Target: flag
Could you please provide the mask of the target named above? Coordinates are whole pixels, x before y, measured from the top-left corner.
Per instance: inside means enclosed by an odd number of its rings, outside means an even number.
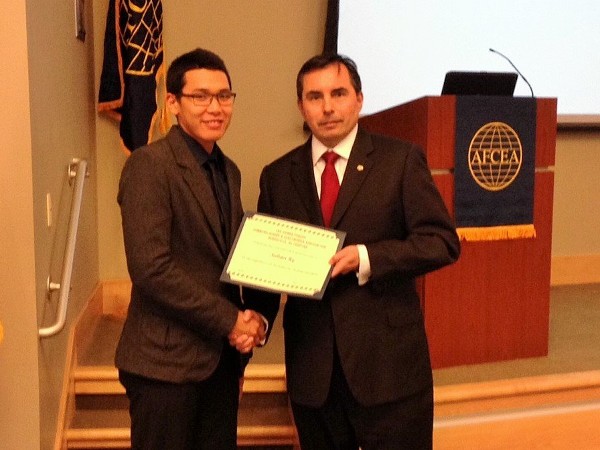
[[[155,136],[165,133],[171,121],[163,101],[164,95],[165,72],[163,58],[162,19],[162,0],[109,0],[109,5],[105,33],[103,65],[99,91],[99,111],[107,114],[120,122],[120,137],[127,153],[153,140]]]
[[[327,13],[325,27],[325,31],[323,53],[337,53],[338,47],[339,14],[339,0],[328,0],[327,5]]]
[[[455,176],[455,194],[454,201],[457,232],[460,238],[468,241],[534,238],[536,234],[533,221],[536,135],[536,100],[531,98],[472,96],[458,96],[456,105]]]

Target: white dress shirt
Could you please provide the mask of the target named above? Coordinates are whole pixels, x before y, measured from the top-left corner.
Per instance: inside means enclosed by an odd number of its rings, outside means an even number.
[[[328,148],[313,135],[311,140],[313,169],[315,181],[319,198],[321,194],[321,176],[324,170],[326,164],[322,157],[323,154],[328,151],[333,151],[340,156],[335,162],[335,168],[341,187],[349,157],[357,134],[358,126],[357,124],[352,131],[339,143],[334,148]],[[370,262],[366,246],[362,244],[357,245],[359,256],[359,269],[357,273],[358,282],[361,286],[366,284],[371,274]]]

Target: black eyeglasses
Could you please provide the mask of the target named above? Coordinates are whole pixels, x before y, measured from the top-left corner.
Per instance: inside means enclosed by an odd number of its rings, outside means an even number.
[[[236,96],[236,93],[228,91],[222,91],[214,94],[207,92],[201,92],[193,94],[187,94],[181,93],[180,96],[185,97],[191,98],[194,105],[197,106],[209,106],[212,102],[215,97],[221,106],[229,106],[233,104]]]

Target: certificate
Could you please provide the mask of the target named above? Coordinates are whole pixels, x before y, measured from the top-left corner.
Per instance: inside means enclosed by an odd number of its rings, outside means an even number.
[[[329,263],[330,258],[342,247],[345,236],[344,232],[324,228],[257,213],[246,213],[237,234],[235,241],[220,279],[226,282],[248,286],[269,291],[317,299],[321,299],[330,277],[332,267]]]

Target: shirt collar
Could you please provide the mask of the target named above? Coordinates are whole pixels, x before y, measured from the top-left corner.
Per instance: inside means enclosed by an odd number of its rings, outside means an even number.
[[[339,155],[347,160],[348,160],[357,134],[358,123],[345,138],[341,141],[332,149]],[[313,166],[317,164],[322,155],[331,148],[326,146],[316,138],[313,133],[311,141],[312,151],[312,158]]]
[[[205,163],[210,160],[215,160],[218,164],[222,164],[224,159],[223,154],[219,146],[215,142],[213,150],[210,154],[191,136],[187,133],[180,127],[179,128],[182,135],[188,146],[197,160],[202,167]]]

